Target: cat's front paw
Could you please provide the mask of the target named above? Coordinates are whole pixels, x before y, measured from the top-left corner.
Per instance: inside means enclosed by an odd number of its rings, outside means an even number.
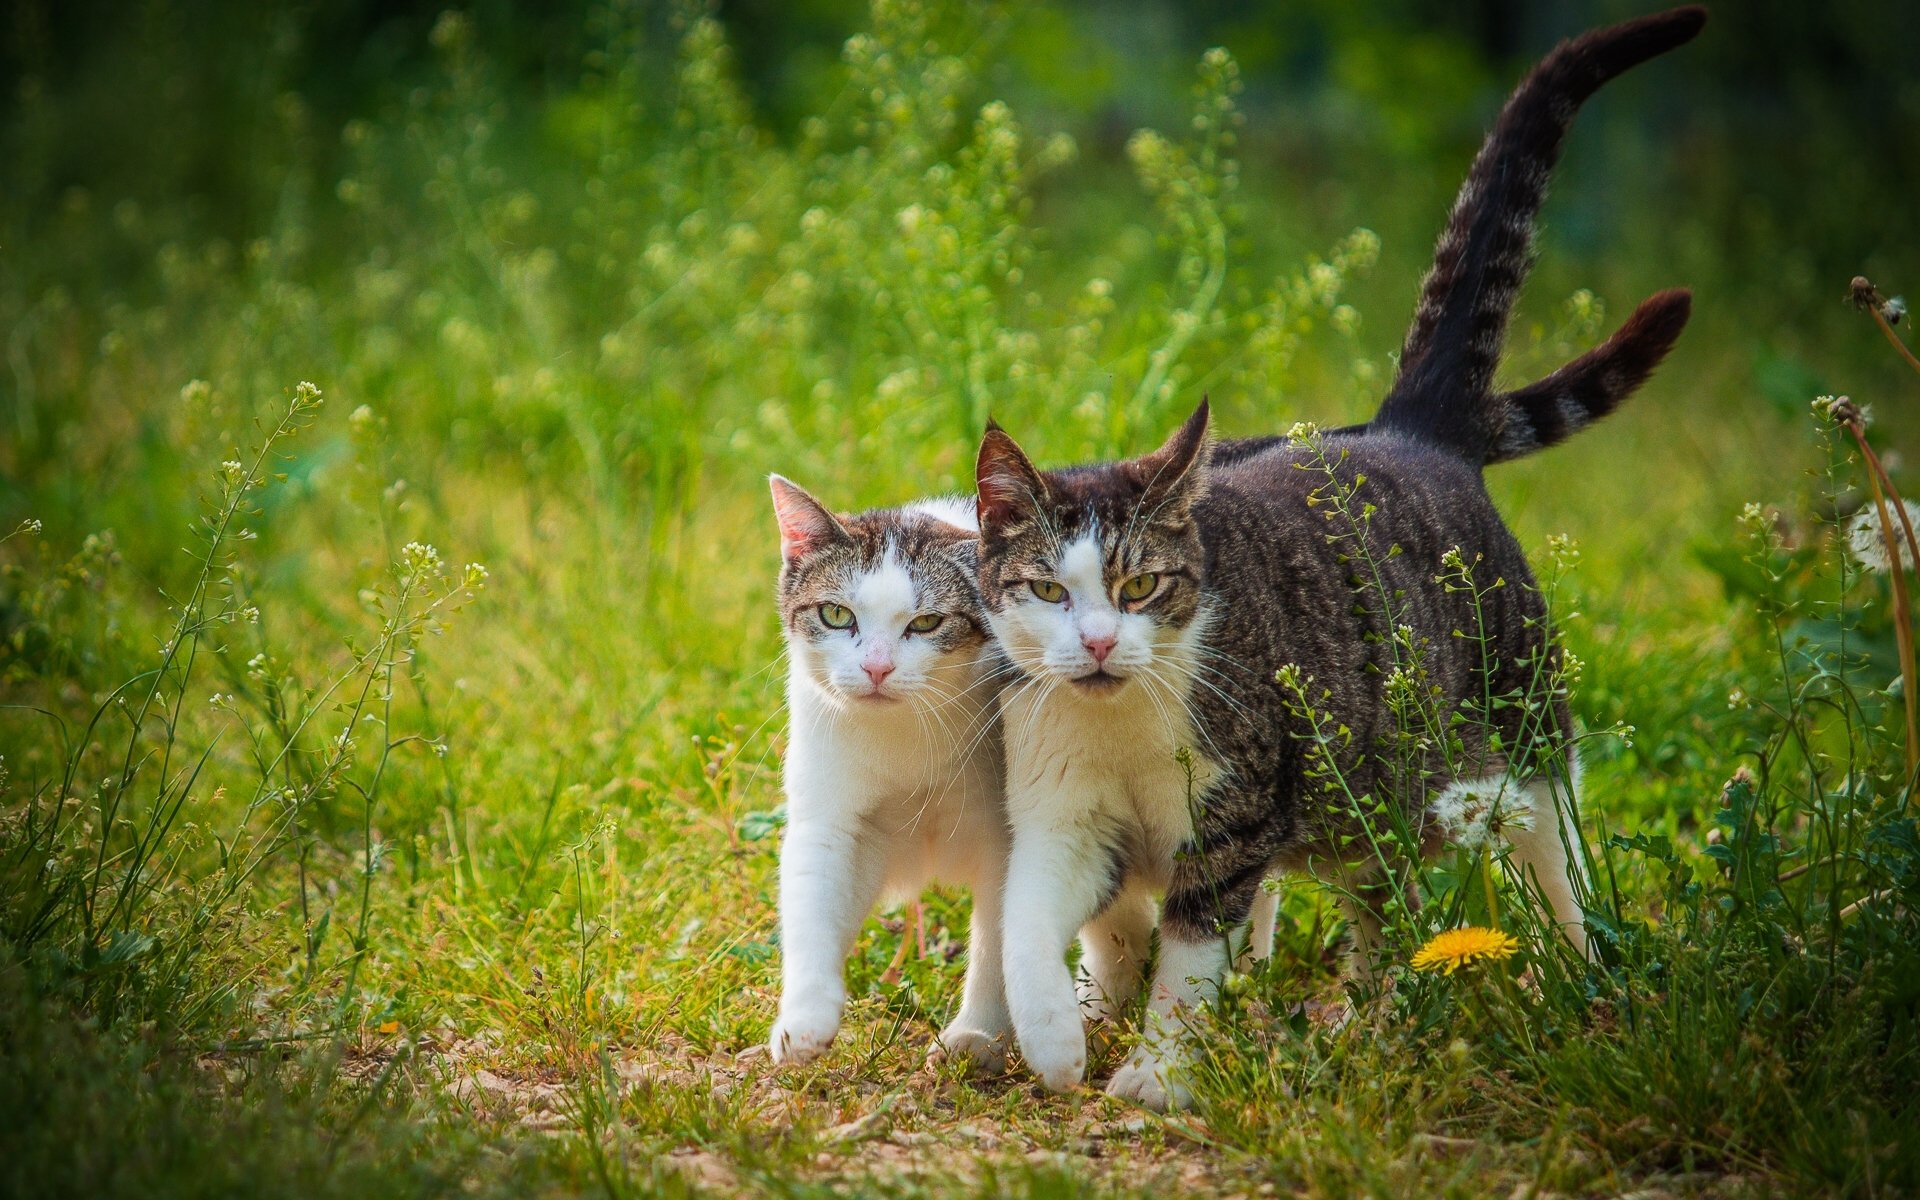
[[[935,1063],[952,1060],[964,1062],[973,1073],[998,1074],[1005,1069],[1012,1040],[1011,1030],[992,1031],[961,1018],[949,1026],[938,1036],[929,1052],[929,1061]]]
[[[1019,1048],[1027,1066],[1037,1075],[1048,1090],[1058,1092],[1070,1090],[1083,1082],[1086,1069],[1086,1036],[1076,1010],[1071,1019],[1054,1019],[1020,1033]]]
[[[804,1065],[818,1058],[836,1038],[840,1022],[839,1013],[834,1011],[783,1011],[774,1026],[769,1041],[769,1048],[774,1062],[781,1065]]]
[[[1163,1112],[1187,1107],[1191,1101],[1191,1092],[1180,1078],[1178,1054],[1163,1057],[1143,1049],[1136,1052],[1110,1079],[1105,1091],[1116,1097],[1132,1101],[1155,1111]]]

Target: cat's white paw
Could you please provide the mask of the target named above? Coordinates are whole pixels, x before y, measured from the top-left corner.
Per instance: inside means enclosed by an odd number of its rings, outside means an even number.
[[[813,1061],[828,1048],[837,1034],[840,1023],[839,1012],[830,1010],[783,1011],[774,1026],[769,1041],[769,1048],[774,1062],[781,1065],[804,1065]]]
[[[1083,1082],[1086,1069],[1086,1036],[1076,1008],[1070,1019],[1053,1018],[1021,1032],[1019,1046],[1023,1059],[1048,1090],[1057,1092],[1070,1090]]]
[[[1161,1057],[1142,1050],[1136,1052],[1110,1079],[1105,1091],[1116,1097],[1131,1101],[1153,1110],[1163,1112],[1187,1107],[1191,1101],[1191,1093],[1179,1077],[1177,1056]]]
[[[997,1031],[986,1029],[962,1016],[940,1033],[929,1052],[929,1062],[956,1060],[965,1062],[972,1072],[996,1074],[1004,1070],[1013,1038],[1010,1029],[1001,1028]]]

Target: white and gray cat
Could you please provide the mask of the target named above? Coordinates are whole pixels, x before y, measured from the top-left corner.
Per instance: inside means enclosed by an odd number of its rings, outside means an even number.
[[[978,1066],[995,1069],[1005,1061],[1011,1028],[1002,988],[999,907],[1007,849],[1001,741],[994,695],[1001,664],[986,625],[975,582],[978,546],[972,501],[951,498],[839,518],[798,486],[776,475],[771,482],[783,553],[777,594],[789,658],[790,741],[784,772],[788,816],[779,865],[783,992],[769,1047],[778,1063],[807,1063],[833,1042],[847,999],[843,967],[859,928],[882,893],[914,897],[934,879],[969,886],[975,899],[961,1011],[938,1037],[933,1053],[964,1056]]]

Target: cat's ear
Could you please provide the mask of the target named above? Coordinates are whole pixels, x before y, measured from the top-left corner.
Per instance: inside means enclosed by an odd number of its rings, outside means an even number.
[[[833,542],[847,540],[851,535],[835,516],[806,491],[777,473],[769,477],[772,497],[780,534],[783,559],[789,562]]]
[[[1129,464],[1143,490],[1142,503],[1171,514],[1181,512],[1204,492],[1212,448],[1209,403],[1204,398],[1194,412],[1160,449]]]
[[[989,418],[977,459],[976,478],[978,517],[981,532],[1004,525],[1029,514],[1048,497],[1048,490],[1044,480],[1023,451],[997,423]]]

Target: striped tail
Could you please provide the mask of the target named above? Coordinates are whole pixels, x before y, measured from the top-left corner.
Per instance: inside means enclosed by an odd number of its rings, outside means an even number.
[[[1695,37],[1706,21],[1705,8],[1686,7],[1597,30],[1559,44],[1526,78],[1509,99],[1468,174],[1439,242],[1403,350],[1394,386],[1369,425],[1448,448],[1475,463],[1498,461],[1526,451],[1506,448],[1510,415],[1514,415],[1516,447],[1537,432],[1546,445],[1611,410],[1646,377],[1685,323],[1686,305],[1666,293],[1647,302],[1616,338],[1534,386],[1500,397],[1490,391],[1514,299],[1532,262],[1535,221],[1571,122],[1581,104],[1612,78]],[[1644,316],[1653,328],[1636,329]]]
[[[1622,328],[1602,344],[1531,385],[1499,395],[1494,402],[1502,425],[1484,460],[1487,464],[1506,462],[1556,444],[1612,412],[1648,379],[1673,346],[1690,317],[1691,294],[1685,289],[1662,291],[1641,304]]]

